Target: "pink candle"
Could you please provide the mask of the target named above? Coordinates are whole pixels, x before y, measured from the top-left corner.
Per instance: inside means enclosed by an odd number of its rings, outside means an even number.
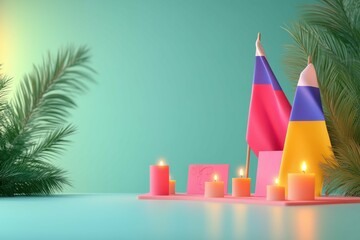
[[[164,160],[161,160],[159,164],[150,166],[150,194],[153,195],[169,195],[169,166],[164,164]]]
[[[235,197],[249,197],[250,195],[251,178],[243,178],[243,169],[240,169],[239,173],[240,177],[241,178],[232,178],[232,196]]]
[[[175,192],[176,186],[176,180],[171,180],[170,178],[169,183],[169,193],[170,195],[174,195],[176,191]]]
[[[267,190],[266,199],[270,201],[284,201],[285,199],[285,187],[281,186],[279,186],[278,178],[276,178],[275,183],[275,185],[267,185]]]
[[[209,197],[220,198],[224,197],[224,182],[222,181],[218,181],[218,179],[217,175],[214,175],[214,181],[210,182],[205,182],[205,197]]]
[[[302,168],[302,172],[304,173],[289,173],[288,176],[288,200],[314,200],[315,198],[315,174],[311,173],[305,173],[306,171],[306,164],[304,161]]]

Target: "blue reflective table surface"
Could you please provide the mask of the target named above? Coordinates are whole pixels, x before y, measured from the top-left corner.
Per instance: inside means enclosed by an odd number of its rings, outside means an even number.
[[[327,205],[317,206],[293,206],[289,207],[207,202],[138,200],[136,194],[88,194],[84,195],[59,195],[47,197],[28,197],[0,198],[0,239],[298,239],[302,240],[321,239],[360,239],[360,204]]]

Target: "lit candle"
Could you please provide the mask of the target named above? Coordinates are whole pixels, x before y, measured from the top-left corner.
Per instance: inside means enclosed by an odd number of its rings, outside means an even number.
[[[171,195],[175,195],[176,184],[176,180],[172,180],[170,176],[169,183],[169,194]]]
[[[251,179],[249,178],[244,178],[243,175],[244,177],[243,169],[240,169],[239,172],[240,178],[232,178],[232,196],[235,197],[249,197],[250,195],[250,191]]]
[[[215,174],[213,178],[214,180],[211,182],[205,182],[205,197],[217,197],[219,198],[224,197],[224,182],[222,181],[218,181],[218,176]]]
[[[266,199],[270,201],[281,201],[285,200],[285,187],[283,186],[279,186],[279,181],[277,177],[275,180],[275,185],[267,185],[267,190]]]
[[[288,200],[314,200],[315,198],[315,174],[311,173],[306,173],[306,164],[307,163],[303,162],[302,167],[302,173],[289,173],[288,176]]]
[[[154,165],[150,166],[150,194],[153,195],[169,195],[169,166],[165,164],[164,160],[161,160],[158,165]]]

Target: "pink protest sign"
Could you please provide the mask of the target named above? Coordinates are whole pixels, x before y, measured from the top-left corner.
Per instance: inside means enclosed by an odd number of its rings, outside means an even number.
[[[278,176],[280,168],[282,156],[283,151],[260,151],[259,153],[258,162],[256,182],[256,187],[254,196],[266,196],[266,186],[269,185],[273,185],[275,180]]]
[[[224,181],[224,194],[227,194],[228,184],[228,178],[229,164],[205,164],[207,165],[199,164],[193,164],[189,166],[188,176],[188,180],[187,193],[190,194],[204,194],[205,182],[212,181],[215,173],[218,177],[218,181]]]

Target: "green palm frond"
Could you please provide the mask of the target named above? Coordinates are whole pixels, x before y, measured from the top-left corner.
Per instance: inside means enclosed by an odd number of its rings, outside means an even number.
[[[306,21],[310,24],[321,27],[337,38],[346,45],[352,51],[358,52],[359,48],[360,33],[359,22],[359,9],[360,5],[358,1],[354,0],[322,0],[321,3],[314,5],[306,7],[303,16]]]
[[[335,146],[333,146],[333,150],[336,157],[326,159],[325,164],[322,165],[322,169],[324,170],[325,188],[326,194],[332,194],[350,196],[360,196],[360,174],[359,176],[360,168],[360,148],[358,143],[351,139],[347,139],[347,141],[339,144]]]
[[[45,194],[50,194],[56,191],[61,191],[64,185],[71,185],[66,176],[66,172],[56,167],[49,163],[42,161],[34,160],[29,161],[20,161],[15,164],[7,171],[1,187],[1,195],[5,196],[22,195]]]
[[[316,4],[305,7],[300,21],[285,28],[294,40],[295,44],[286,46],[287,51],[285,61],[289,78],[297,81],[299,74],[306,65],[306,60],[308,55],[312,56],[313,62],[317,72],[325,116],[334,155],[325,161],[322,167],[325,177],[324,188],[327,194],[339,194],[355,196],[360,196],[359,186],[360,182],[360,132],[360,81],[360,5],[358,1],[352,0],[323,0]]]
[[[70,111],[76,107],[75,98],[87,89],[87,84],[94,81],[92,77],[93,71],[89,64],[89,50],[85,47],[75,48],[70,47],[60,50],[56,56],[48,55],[40,66],[34,66],[33,72],[25,77],[18,87],[14,98],[8,101],[1,102],[6,93],[6,89],[9,79],[1,75],[0,81],[0,195],[12,196],[14,195],[47,194],[62,190],[65,185],[70,185],[65,171],[55,166],[52,161],[61,154],[69,143],[68,137],[76,131],[75,127],[67,122]]]
[[[59,128],[49,132],[49,133],[44,135],[42,139],[28,151],[25,158],[30,159],[40,159],[46,161],[55,158],[65,150],[65,147],[71,142],[66,138],[75,133],[76,129],[73,125],[67,125],[67,126]]]
[[[9,91],[9,85],[11,81],[12,80],[8,77],[0,73],[0,112],[6,108],[7,103],[6,98]],[[0,66],[0,71],[1,69],[1,64]]]
[[[89,58],[88,49],[84,47],[77,49],[69,48],[60,50],[57,56],[54,58],[49,54],[40,67],[34,66],[33,72],[25,77],[21,83],[14,99],[10,103],[12,109],[17,120],[16,124],[21,132],[39,133],[42,127],[47,127],[63,123],[69,115],[69,109],[76,107],[76,103],[73,99],[75,95],[86,90],[87,81],[93,81],[91,74],[93,71],[88,64]]]

